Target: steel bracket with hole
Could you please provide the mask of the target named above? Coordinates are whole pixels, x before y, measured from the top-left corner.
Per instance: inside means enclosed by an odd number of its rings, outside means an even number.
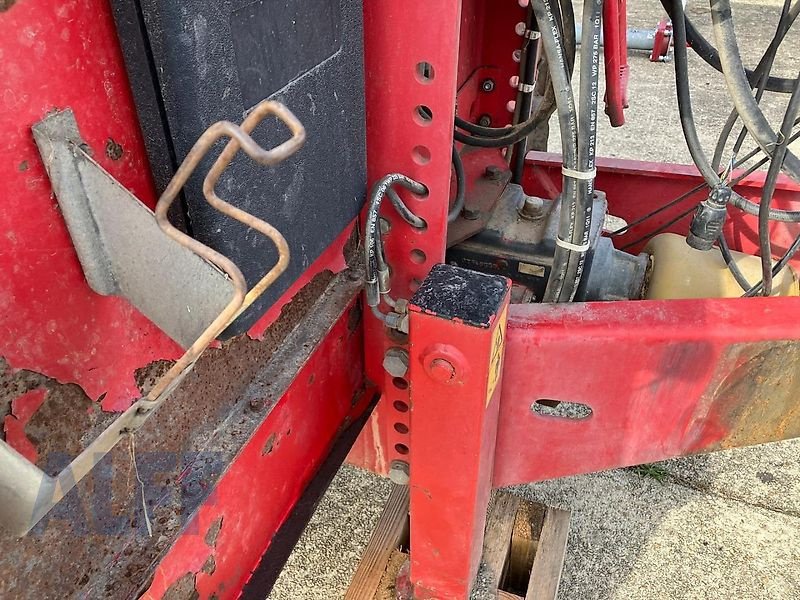
[[[0,525],[16,535],[24,535],[57,503],[121,440],[137,431],[185,377],[208,345],[285,271],[289,261],[289,247],[282,235],[271,225],[223,201],[214,189],[224,170],[240,150],[262,165],[276,165],[295,153],[305,143],[305,128],[287,108],[275,101],[263,101],[251,111],[240,126],[224,121],[216,123],[204,132],[184,160],[152,212],[93,160],[80,136],[74,114],[69,109],[52,113],[33,127],[33,133],[89,286],[99,294],[123,296],[187,351],[158,381],[149,393],[126,410],[57,476],[48,475],[0,439]],[[203,188],[207,202],[224,214],[242,222],[269,238],[277,248],[278,260],[249,292],[241,271],[229,259],[173,227],[166,216],[171,205],[201,160],[221,137],[229,140],[205,177]],[[292,137],[276,147],[265,151],[249,135],[266,116],[274,116],[286,126]]]

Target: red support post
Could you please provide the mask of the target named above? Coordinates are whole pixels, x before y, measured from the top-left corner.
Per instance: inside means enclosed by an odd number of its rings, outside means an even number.
[[[627,59],[627,0],[610,0],[604,3],[603,12],[603,21],[604,53],[606,80],[606,106],[605,111],[609,118],[612,127],[619,127],[625,123],[624,110],[628,106],[627,89],[629,70]]]
[[[479,566],[486,514],[491,488],[510,287],[509,280],[445,265],[436,265],[412,299],[410,309],[410,328],[411,422],[410,539],[411,580],[415,599],[462,599],[468,597]]]

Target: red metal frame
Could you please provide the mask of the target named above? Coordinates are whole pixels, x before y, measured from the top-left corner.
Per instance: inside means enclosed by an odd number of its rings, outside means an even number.
[[[408,299],[433,265],[444,260],[447,209],[450,192],[450,173],[461,1],[449,2],[437,7],[436,19],[431,19],[430,3],[420,0],[406,2],[364,2],[367,127],[368,180],[371,184],[387,173],[401,172],[425,184],[429,190],[428,198],[420,201],[409,194],[403,196],[409,206],[427,222],[427,228],[423,231],[409,227],[385,206],[381,215],[391,223],[391,230],[384,236],[387,258],[392,268],[392,296]],[[407,347],[407,339],[390,333],[368,312],[365,316],[366,377],[382,391],[383,396],[351,454],[350,460],[358,464],[368,460],[375,471],[386,474],[393,460],[408,460],[409,448],[409,396],[407,379],[394,378],[384,371],[382,364],[384,353],[390,347]],[[426,106],[434,116],[428,122],[417,119],[417,106]],[[426,62],[432,69],[432,77],[426,79],[419,71]],[[397,43],[402,39],[415,39],[415,44]],[[419,148],[423,148],[428,160],[421,159]]]
[[[486,514],[490,495],[500,403],[505,334],[510,288],[508,284],[504,297],[485,324],[471,325],[412,305],[410,323],[411,350],[410,371],[412,383],[411,437],[413,450],[411,463],[410,496],[411,580],[415,599],[467,598],[479,567]]]
[[[284,394],[275,403],[158,566],[146,597],[159,597],[188,573],[201,597],[236,597],[346,422],[363,409],[365,400],[354,401],[365,373],[383,397],[349,458],[354,463],[385,474],[393,459],[412,462],[412,578],[420,596],[463,598],[471,582],[481,535],[482,511],[489,488],[799,435],[796,402],[791,393],[769,395],[753,383],[756,368],[769,383],[779,370],[762,351],[769,346],[784,361],[796,359],[800,328],[791,317],[800,307],[798,298],[614,303],[562,306],[511,306],[509,316],[502,391],[482,396],[487,371],[477,368],[465,380],[457,409],[433,400],[445,390],[413,360],[408,378],[392,379],[382,369],[383,352],[394,345],[411,349],[412,360],[443,339],[480,365],[485,362],[489,329],[477,333],[462,325],[437,323],[420,313],[412,316],[411,340],[386,331],[374,317],[365,314],[363,333],[348,315],[337,318]],[[108,4],[103,0],[62,3],[28,0],[0,13],[0,99],[5,109],[0,115],[0,177],[7,192],[0,219],[5,235],[0,252],[0,352],[13,370],[28,369],[60,383],[75,383],[107,411],[124,409],[138,396],[135,370],[180,354],[177,346],[123,300],[97,296],[86,284],[30,135],[30,126],[53,108],[72,107],[97,161],[150,207],[155,196]],[[518,68],[511,55],[517,41],[509,34],[525,14],[516,2],[498,6],[477,0],[453,0],[431,9],[429,2],[364,2],[369,182],[398,170],[424,183],[430,191],[427,199],[404,198],[428,222],[426,231],[412,230],[385,208],[392,228],[385,237],[394,297],[409,298],[434,264],[444,259],[454,105],[470,120],[487,113],[498,126],[511,117],[505,105],[516,96],[508,81]],[[698,182],[694,169],[600,159],[596,186],[607,193],[612,213],[631,221]],[[606,48],[621,51],[607,68],[611,122],[621,123],[625,97],[625,10],[623,0],[606,2]],[[351,233],[349,228],[249,333],[260,339],[288,301],[316,275],[345,268],[342,250]],[[41,390],[25,390],[16,397],[4,424],[7,435],[32,458],[37,450],[24,435],[24,423],[44,400]],[[560,186],[559,161],[548,155],[530,154],[523,183],[527,193],[554,196]],[[585,403],[594,411],[586,420],[569,420],[535,414],[530,407],[538,399]],[[725,227],[733,248],[756,251],[755,219],[736,212]],[[495,188],[478,185],[485,164],[497,164],[497,152],[480,152],[466,159],[470,191]],[[773,205],[786,208],[798,200],[798,186],[782,180]],[[780,253],[799,232],[800,226],[775,226],[773,248]],[[743,195],[757,200],[763,176],[755,175],[738,187]],[[660,226],[679,214],[683,204],[658,215],[649,225]],[[210,526],[223,518],[215,544],[205,541]],[[485,73],[496,79],[492,93],[478,90]],[[644,231],[642,226],[619,238],[619,245],[633,241]],[[689,216],[667,228],[685,233]],[[419,119],[420,106],[430,108],[431,120]],[[417,66],[424,62],[433,68],[428,79]],[[122,158],[105,148],[123,147]]]
[[[627,57],[627,13],[626,0],[607,0],[603,6],[603,27],[606,92],[606,106],[605,111],[608,116],[613,127],[619,127],[625,123],[624,110],[628,106],[627,91],[629,72]]]
[[[156,569],[153,581],[143,599],[155,599],[167,595],[168,590],[187,574],[194,577],[194,587],[201,598],[236,596],[251,574],[327,454],[343,425],[363,411],[366,395],[357,403],[352,403],[363,383],[363,347],[361,334],[349,325],[351,304],[299,372],[287,391],[282,395],[203,504],[194,514]],[[218,527],[218,534],[210,544],[208,530]],[[203,568],[213,558],[214,569]]]

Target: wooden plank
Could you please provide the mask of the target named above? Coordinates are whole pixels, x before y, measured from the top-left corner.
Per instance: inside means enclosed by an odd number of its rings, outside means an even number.
[[[502,581],[511,543],[511,538],[516,516],[521,500],[515,495],[503,492],[499,492],[495,494],[489,510],[485,530],[482,561],[487,579],[487,590],[497,590]]]
[[[557,593],[564,561],[569,530],[570,512],[548,507],[546,513],[533,565],[525,600],[555,600]]]
[[[394,484],[381,515],[365,550],[345,596],[345,600],[373,600],[390,557],[394,550],[398,549],[407,535],[409,498],[408,487]]]
[[[537,503],[522,501],[516,516],[512,536],[506,577],[503,584],[504,589],[523,593],[527,590],[538,541],[540,537],[546,510],[544,505]]]
[[[524,600],[520,596],[501,590],[499,590],[497,596],[497,600]]]

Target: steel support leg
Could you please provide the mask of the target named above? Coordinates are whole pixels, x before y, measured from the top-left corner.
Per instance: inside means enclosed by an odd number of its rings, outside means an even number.
[[[411,484],[410,497],[411,579],[415,599],[464,599],[468,597],[480,560],[487,506],[490,497],[510,286],[508,280],[446,265],[436,265],[412,299],[410,310],[411,438]]]

